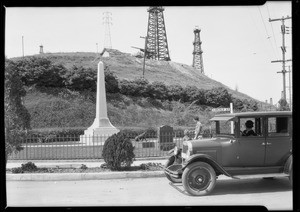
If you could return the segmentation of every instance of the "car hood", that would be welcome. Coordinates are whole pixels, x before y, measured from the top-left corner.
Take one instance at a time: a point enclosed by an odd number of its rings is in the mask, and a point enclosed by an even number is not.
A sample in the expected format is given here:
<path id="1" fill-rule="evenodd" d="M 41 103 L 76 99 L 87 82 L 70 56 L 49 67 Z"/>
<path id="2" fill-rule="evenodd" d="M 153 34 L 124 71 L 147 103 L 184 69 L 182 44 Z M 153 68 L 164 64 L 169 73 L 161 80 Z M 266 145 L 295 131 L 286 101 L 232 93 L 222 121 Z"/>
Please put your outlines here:
<path id="1" fill-rule="evenodd" d="M 193 149 L 204 148 L 212 148 L 216 147 L 216 148 L 221 146 L 220 141 L 221 140 L 228 140 L 228 138 L 210 138 L 208 139 L 203 139 L 191 140 L 191 141 L 193 148 Z"/>

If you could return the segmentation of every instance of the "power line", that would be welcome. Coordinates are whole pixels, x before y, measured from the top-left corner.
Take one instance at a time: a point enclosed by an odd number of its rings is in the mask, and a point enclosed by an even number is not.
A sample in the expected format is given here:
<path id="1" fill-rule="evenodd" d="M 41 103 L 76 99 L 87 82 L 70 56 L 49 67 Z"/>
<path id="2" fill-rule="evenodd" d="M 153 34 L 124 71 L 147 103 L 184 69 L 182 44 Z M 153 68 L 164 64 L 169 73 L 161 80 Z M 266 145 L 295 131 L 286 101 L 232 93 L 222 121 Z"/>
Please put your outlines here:
<path id="1" fill-rule="evenodd" d="M 272 23 L 271 22 L 271 26 L 273 37 L 275 42 L 275 46 L 277 46 L 276 38 L 274 32 Z M 270 20 L 270 14 L 269 9 L 267 3 L 266 5 L 267 9 L 269 18 Z M 278 50 L 277 52 L 276 50 L 277 58 L 279 58 L 278 54 Z"/>
<path id="2" fill-rule="evenodd" d="M 261 39 L 262 43 L 266 44 L 265 43 L 265 41 L 264 38 L 263 40 L 264 36 L 261 31 L 261 29 L 260 31 L 257 25 L 256 20 L 255 22 L 253 16 L 250 12 L 250 17 L 253 23 L 253 25 L 254 25 L 257 32 L 258 35 L 259 33 L 259 38 Z M 271 53 L 270 55 L 270 51 L 267 51 L 269 55 L 270 58 L 272 58 Z M 276 58 L 276 55 L 275 56 Z"/>
<path id="3" fill-rule="evenodd" d="M 276 51 L 275 51 L 272 43 L 269 38 L 270 38 L 270 37 L 267 30 L 263 17 L 260 9 L 258 5 L 257 7 L 260 13 L 261 20 L 264 26 L 265 31 L 266 31 L 267 38 L 269 41 L 271 45 L 273 52 L 275 55 L 276 56 L 277 56 L 276 53 Z"/>

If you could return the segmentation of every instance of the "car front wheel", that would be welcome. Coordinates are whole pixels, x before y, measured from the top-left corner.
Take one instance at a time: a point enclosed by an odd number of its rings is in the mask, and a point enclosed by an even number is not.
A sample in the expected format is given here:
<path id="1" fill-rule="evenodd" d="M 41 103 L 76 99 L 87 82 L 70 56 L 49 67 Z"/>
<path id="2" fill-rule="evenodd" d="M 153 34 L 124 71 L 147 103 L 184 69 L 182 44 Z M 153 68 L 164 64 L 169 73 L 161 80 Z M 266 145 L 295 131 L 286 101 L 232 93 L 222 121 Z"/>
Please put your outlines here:
<path id="1" fill-rule="evenodd" d="M 195 162 L 187 166 L 183 173 L 182 180 L 183 186 L 184 188 L 189 194 L 197 196 L 201 196 L 209 194 L 214 188 L 216 183 L 216 174 L 214 170 L 208 163 L 202 162 Z"/>

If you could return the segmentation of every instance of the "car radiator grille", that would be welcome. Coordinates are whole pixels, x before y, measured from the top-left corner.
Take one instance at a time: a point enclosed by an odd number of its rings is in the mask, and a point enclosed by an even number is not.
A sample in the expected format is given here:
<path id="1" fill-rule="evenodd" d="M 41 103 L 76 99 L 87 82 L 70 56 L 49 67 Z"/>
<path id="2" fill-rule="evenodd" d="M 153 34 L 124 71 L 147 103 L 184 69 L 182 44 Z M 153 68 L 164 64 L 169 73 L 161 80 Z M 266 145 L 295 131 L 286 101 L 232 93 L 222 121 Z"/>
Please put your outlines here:
<path id="1" fill-rule="evenodd" d="M 187 145 L 183 145 L 182 152 L 183 153 L 187 153 L 188 149 L 188 146 Z"/>

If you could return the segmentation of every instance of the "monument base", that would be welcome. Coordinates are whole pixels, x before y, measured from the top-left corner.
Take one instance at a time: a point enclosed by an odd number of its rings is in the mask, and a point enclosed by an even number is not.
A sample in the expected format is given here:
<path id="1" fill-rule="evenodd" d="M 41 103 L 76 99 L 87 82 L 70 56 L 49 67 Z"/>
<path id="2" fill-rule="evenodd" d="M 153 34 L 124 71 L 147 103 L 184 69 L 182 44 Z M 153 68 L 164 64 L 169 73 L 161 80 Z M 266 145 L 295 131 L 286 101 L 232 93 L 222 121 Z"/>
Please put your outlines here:
<path id="1" fill-rule="evenodd" d="M 108 137 L 119 132 L 119 130 L 112 125 L 108 119 L 100 119 L 100 121 L 96 119 L 95 120 L 91 127 L 84 131 L 84 135 L 80 135 L 80 143 L 84 143 L 90 145 L 104 145 L 104 144 Z M 95 124 L 96 122 L 97 124 L 97 125 Z"/>

